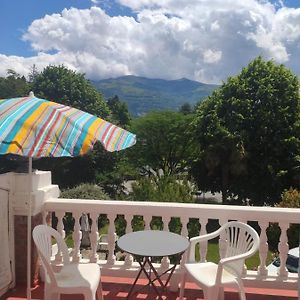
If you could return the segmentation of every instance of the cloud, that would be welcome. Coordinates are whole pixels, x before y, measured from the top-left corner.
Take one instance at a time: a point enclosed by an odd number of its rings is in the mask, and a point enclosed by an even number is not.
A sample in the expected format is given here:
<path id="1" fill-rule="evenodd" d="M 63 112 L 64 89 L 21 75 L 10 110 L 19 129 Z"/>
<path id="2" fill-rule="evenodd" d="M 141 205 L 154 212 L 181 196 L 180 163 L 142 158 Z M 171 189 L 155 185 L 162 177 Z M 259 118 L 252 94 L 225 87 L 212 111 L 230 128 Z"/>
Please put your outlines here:
<path id="1" fill-rule="evenodd" d="M 60 13 L 48 15 L 41 19 L 34 20 L 23 37 L 38 54 L 29 58 L 0 55 L 0 76 L 4 74 L 7 68 L 14 68 L 18 73 L 27 74 L 34 62 L 40 69 L 49 64 L 63 64 L 86 75 L 90 79 L 99 79 L 131 74 L 153 78 L 175 79 L 184 77 L 210 83 L 217 83 L 237 73 L 255 57 L 262 54 L 266 59 L 273 59 L 279 63 L 285 63 L 296 73 L 300 73 L 299 49 L 300 45 L 300 9 L 285 8 L 282 3 L 276 7 L 267 1 L 246 0 L 242 1 L 230 0 L 119 0 L 120 5 L 126 6 L 135 12 L 135 17 L 125 16 L 109 16 L 101 7 L 92 7 L 88 9 L 65 9 Z M 104 4 L 103 0 L 97 4 Z"/>

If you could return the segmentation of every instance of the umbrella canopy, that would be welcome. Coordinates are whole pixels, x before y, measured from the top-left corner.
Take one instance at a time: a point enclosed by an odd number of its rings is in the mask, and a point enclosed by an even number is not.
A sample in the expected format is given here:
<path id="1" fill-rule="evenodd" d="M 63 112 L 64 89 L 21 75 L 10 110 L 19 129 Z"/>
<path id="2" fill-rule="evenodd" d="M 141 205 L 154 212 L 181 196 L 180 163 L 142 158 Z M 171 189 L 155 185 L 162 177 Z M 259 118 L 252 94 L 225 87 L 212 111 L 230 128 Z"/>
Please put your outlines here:
<path id="1" fill-rule="evenodd" d="M 31 270 L 30 265 L 31 258 L 30 254 L 31 248 L 31 198 L 32 176 L 32 157 L 52 157 L 75 156 L 84 154 L 93 148 L 96 141 L 100 141 L 104 148 L 108 151 L 118 151 L 134 145 L 136 141 L 135 135 L 104 120 L 96 117 L 90 114 L 74 108 L 42 99 L 36 98 L 32 92 L 28 97 L 6 99 L 0 100 L 0 154 L 14 154 L 29 157 L 29 187 L 27 239 L 27 298 L 31 300 L 31 291 L 30 286 Z"/>
<path id="2" fill-rule="evenodd" d="M 0 154 L 4 154 L 11 153 L 29 157 L 51 157 L 74 156 L 85 154 L 92 149 L 96 141 L 100 141 L 104 148 L 108 151 L 118 151 L 134 145 L 136 141 L 135 135 L 100 118 L 98 118 L 90 114 L 74 108 L 42 99 L 37 98 L 31 93 L 29 97 L 6 99 L 0 101 Z"/>

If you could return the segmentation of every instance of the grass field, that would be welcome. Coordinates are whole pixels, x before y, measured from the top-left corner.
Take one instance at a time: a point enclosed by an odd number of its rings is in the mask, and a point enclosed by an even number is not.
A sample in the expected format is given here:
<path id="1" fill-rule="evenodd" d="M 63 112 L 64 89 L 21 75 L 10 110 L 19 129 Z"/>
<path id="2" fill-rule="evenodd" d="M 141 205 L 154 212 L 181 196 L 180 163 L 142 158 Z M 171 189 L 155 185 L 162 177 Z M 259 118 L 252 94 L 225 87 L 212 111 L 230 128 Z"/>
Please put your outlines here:
<path id="1" fill-rule="evenodd" d="M 207 261 L 211 261 L 217 263 L 219 260 L 219 253 L 218 244 L 216 243 L 209 243 L 208 246 L 207 257 Z M 260 263 L 258 251 L 255 255 L 246 260 L 247 269 L 250 270 L 256 270 Z M 65 240 L 69 248 L 73 248 L 74 244 L 71 233 L 66 238 Z M 269 250 L 267 258 L 266 265 L 270 264 L 272 260 L 272 252 L 270 251 Z M 196 251 L 196 260 L 200 260 L 199 251 Z M 106 230 L 102 230 L 104 231 L 99 232 L 99 234 L 106 232 Z"/>

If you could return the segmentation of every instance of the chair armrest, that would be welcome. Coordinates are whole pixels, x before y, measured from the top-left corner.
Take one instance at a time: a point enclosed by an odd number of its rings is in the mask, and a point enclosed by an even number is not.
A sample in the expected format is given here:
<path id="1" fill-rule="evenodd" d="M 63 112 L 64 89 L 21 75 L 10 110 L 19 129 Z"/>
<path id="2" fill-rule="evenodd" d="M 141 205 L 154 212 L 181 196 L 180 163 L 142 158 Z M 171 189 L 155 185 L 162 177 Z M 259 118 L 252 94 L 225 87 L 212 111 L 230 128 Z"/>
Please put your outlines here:
<path id="1" fill-rule="evenodd" d="M 211 233 L 195 237 L 191 238 L 190 240 L 190 244 L 188 254 L 188 261 L 190 262 L 195 261 L 195 247 L 197 243 L 201 243 L 202 242 L 207 241 L 216 237 L 219 236 L 222 229 L 221 228 Z"/>
<path id="2" fill-rule="evenodd" d="M 236 255 L 231 257 L 223 258 L 219 261 L 219 264 L 223 265 L 231 262 L 243 259 L 245 259 L 253 255 L 253 254 L 258 250 L 254 248 L 242 254 Z"/>

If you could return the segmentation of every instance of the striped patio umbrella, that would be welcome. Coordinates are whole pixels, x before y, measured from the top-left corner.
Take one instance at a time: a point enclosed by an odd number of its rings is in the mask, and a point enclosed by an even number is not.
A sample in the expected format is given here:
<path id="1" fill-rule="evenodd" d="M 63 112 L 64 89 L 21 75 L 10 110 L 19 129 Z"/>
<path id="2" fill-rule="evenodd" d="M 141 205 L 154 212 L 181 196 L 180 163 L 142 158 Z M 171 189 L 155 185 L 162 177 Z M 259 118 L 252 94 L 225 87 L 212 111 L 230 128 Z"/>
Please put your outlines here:
<path id="1" fill-rule="evenodd" d="M 118 151 L 129 147 L 135 144 L 136 140 L 135 135 L 102 119 L 96 117 L 90 114 L 71 107 L 42 99 L 37 98 L 31 93 L 29 97 L 0 100 L 0 154 L 12 153 L 28 157 L 51 157 L 74 156 L 85 154 L 92 149 L 96 141 L 100 141 L 104 148 L 108 151 Z"/>
<path id="2" fill-rule="evenodd" d="M 0 154 L 14 154 L 29 157 L 29 199 L 27 204 L 28 208 L 27 245 L 27 298 L 31 299 L 31 259 L 30 255 L 31 247 L 31 197 L 32 175 L 32 158 L 74 156 L 83 155 L 93 148 L 94 144 L 99 141 L 107 151 L 118 151 L 129 147 L 135 144 L 136 140 L 135 135 L 102 119 L 96 117 L 90 114 L 74 108 L 42 99 L 36 98 L 32 92 L 28 97 L 6 99 L 0 100 Z"/>

